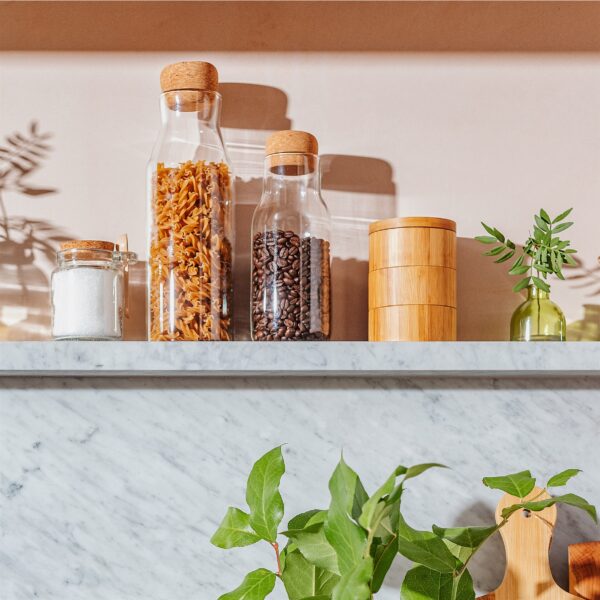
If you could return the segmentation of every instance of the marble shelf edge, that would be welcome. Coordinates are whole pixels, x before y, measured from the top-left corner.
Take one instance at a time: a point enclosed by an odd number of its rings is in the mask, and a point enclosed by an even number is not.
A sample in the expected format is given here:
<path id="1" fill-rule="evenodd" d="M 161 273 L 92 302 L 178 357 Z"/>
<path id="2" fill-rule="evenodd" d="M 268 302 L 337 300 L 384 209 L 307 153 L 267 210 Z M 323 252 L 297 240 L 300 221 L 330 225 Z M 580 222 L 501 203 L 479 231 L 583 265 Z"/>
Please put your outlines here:
<path id="1" fill-rule="evenodd" d="M 0 377 L 292 377 L 592 377 L 600 377 L 600 342 L 534 343 L 484 342 L 403 343 L 338 342 L 270 343 L 235 342 L 222 343 L 180 344 L 137 342 L 49 342 L 0 342 Z"/>

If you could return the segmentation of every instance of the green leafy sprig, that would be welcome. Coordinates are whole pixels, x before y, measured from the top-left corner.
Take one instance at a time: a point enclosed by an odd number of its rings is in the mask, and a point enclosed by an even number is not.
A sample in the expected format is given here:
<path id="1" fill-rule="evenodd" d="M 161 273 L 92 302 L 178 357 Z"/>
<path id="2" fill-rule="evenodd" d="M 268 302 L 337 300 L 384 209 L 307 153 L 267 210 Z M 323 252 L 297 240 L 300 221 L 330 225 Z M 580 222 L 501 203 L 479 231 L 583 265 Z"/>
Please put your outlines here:
<path id="1" fill-rule="evenodd" d="M 329 482 L 330 500 L 328 509 L 314 509 L 292 517 L 284 531 L 278 531 L 285 511 L 279 487 L 285 468 L 281 446 L 268 452 L 255 463 L 248 478 L 246 497 L 248 512 L 231 506 L 211 541 L 216 546 L 227 549 L 266 542 L 274 549 L 276 569 L 260 568 L 249 573 L 235 590 L 221 596 L 218 600 L 264 600 L 280 581 L 289 600 L 372 600 L 381 587 L 398 552 L 415 563 L 404 579 L 401 591 L 402 600 L 475 600 L 473 581 L 468 569 L 469 562 L 487 540 L 504 526 L 518 510 L 537 512 L 556 504 L 567 504 L 583 510 L 596 521 L 596 509 L 580 496 L 566 494 L 545 498 L 547 489 L 566 485 L 580 470 L 571 468 L 550 478 L 543 490 L 531 498 L 526 499 L 534 489 L 536 481 L 528 471 L 497 477 L 486 477 L 483 481 L 486 486 L 503 491 L 519 498 L 519 502 L 503 510 L 500 523 L 487 526 L 442 528 L 434 525 L 431 531 L 420 531 L 412 528 L 403 517 L 401 510 L 402 495 L 407 481 L 435 467 L 444 467 L 437 463 L 420 464 L 412 467 L 398 466 L 371 496 L 367 493 L 357 473 L 341 458 Z M 281 551 L 278 541 L 282 535 L 287 541 Z"/>
<path id="2" fill-rule="evenodd" d="M 571 242 L 560 238 L 558 234 L 572 226 L 573 222 L 564 221 L 571 214 L 572 208 L 552 219 L 544 209 L 534 216 L 534 224 L 533 233 L 525 242 L 521 251 L 517 250 L 517 245 L 497 229 L 481 222 L 488 235 L 477 236 L 475 239 L 485 244 L 496 246 L 483 254 L 496 258 L 495 263 L 503 263 L 518 255 L 508 273 L 512 275 L 526 275 L 512 288 L 516 293 L 531 285 L 543 291 L 550 292 L 550 286 L 547 281 L 548 275 L 556 275 L 559 279 L 564 280 L 562 269 L 563 265 L 577 266 L 573 256 L 577 251 L 570 247 Z"/>
<path id="3" fill-rule="evenodd" d="M 248 479 L 246 499 L 250 511 L 246 512 L 238 508 L 230 507 L 210 542 L 225 549 L 250 545 L 262 541 L 269 543 L 275 551 L 276 570 L 258 569 L 248 574 L 238 588 L 221 596 L 218 600 L 262 600 L 272 592 L 278 579 L 283 583 L 289 600 L 370 600 L 381 587 L 391 565 L 398 553 L 398 526 L 400 518 L 400 504 L 405 482 L 435 467 L 444 467 L 436 463 L 421 464 L 410 467 L 398 466 L 370 497 L 356 472 L 341 458 L 329 482 L 331 500 L 328 509 L 314 509 L 293 517 L 284 531 L 277 531 L 283 516 L 283 503 L 278 489 L 285 467 L 280 446 L 267 453 L 255 463 Z M 288 538 L 285 547 L 279 551 L 278 535 Z"/>
<path id="4" fill-rule="evenodd" d="M 583 498 L 574 494 L 567 494 L 541 499 L 547 495 L 548 489 L 566 485 L 571 478 L 579 473 L 579 469 L 568 469 L 550 478 L 543 489 L 529 500 L 524 500 L 535 489 L 536 481 L 529 470 L 498 477 L 485 477 L 482 482 L 489 488 L 501 490 L 521 500 L 503 509 L 500 522 L 489 526 L 444 528 L 433 525 L 431 532 L 414 530 L 401 519 L 399 531 L 399 552 L 417 564 L 407 573 L 402 585 L 401 596 L 403 600 L 475 600 L 473 581 L 468 569 L 469 562 L 489 538 L 507 524 L 512 515 L 521 510 L 538 512 L 556 504 L 567 504 L 585 511 L 593 520 L 597 521 L 596 509 Z"/>

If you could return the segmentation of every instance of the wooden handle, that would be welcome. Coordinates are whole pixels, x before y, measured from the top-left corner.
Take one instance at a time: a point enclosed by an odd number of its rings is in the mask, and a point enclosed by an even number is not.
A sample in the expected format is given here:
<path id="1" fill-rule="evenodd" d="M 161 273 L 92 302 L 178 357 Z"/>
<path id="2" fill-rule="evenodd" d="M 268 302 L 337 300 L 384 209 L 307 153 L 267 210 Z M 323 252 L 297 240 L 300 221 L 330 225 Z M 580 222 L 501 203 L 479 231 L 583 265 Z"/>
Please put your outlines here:
<path id="1" fill-rule="evenodd" d="M 570 545 L 568 550 L 569 562 L 569 585 L 571 593 L 587 600 L 600 600 L 600 542 L 588 542 Z"/>
<path id="2" fill-rule="evenodd" d="M 556 505 L 542 511 L 529 513 L 521 510 L 512 515 L 508 522 L 500 531 L 505 546 L 507 562 L 504 578 L 500 586 L 493 594 L 494 600 L 574 600 L 576 597 L 561 589 L 553 579 L 549 562 L 549 551 L 554 527 L 557 517 Z M 501 499 L 496 512 L 496 520 L 499 524 L 502 520 L 501 513 L 503 509 L 513 504 L 519 503 L 520 499 L 507 494 Z M 535 488 L 524 500 L 549 498 L 548 494 L 539 488 Z M 491 595 L 482 597 L 490 600 Z"/>

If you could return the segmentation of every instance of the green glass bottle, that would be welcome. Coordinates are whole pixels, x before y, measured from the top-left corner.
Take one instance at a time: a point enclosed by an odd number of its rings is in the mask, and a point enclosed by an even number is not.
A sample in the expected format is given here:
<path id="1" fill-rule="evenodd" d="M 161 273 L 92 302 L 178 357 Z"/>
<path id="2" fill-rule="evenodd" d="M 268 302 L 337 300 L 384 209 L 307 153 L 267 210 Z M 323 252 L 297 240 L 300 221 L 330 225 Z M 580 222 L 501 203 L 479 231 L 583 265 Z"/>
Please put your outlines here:
<path id="1" fill-rule="evenodd" d="M 528 298 L 514 312 L 511 319 L 511 341 L 566 341 L 566 319 L 560 307 L 550 300 L 549 292 L 543 291 L 532 285 L 528 287 Z"/>

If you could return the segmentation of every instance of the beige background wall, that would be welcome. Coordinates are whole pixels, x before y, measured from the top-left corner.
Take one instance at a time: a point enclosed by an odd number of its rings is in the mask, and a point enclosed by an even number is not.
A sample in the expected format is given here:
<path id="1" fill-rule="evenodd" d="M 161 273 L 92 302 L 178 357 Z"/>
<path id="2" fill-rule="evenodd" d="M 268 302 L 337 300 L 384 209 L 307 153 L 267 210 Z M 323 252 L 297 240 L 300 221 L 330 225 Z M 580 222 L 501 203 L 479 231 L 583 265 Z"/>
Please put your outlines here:
<path id="1" fill-rule="evenodd" d="M 566 311 L 573 338 L 598 335 L 600 286 L 598 224 L 600 217 L 600 8 L 595 4 L 545 3 L 188 3 L 0 3 L 0 140 L 15 131 L 25 133 L 32 120 L 39 122 L 39 131 L 52 133 L 51 148 L 28 180 L 31 188 L 49 192 L 33 196 L 11 189 L 1 190 L 13 228 L 10 242 L 0 241 L 0 337 L 37 338 L 47 335 L 49 320 L 47 298 L 49 258 L 61 237 L 113 238 L 127 230 L 133 250 L 145 255 L 145 164 L 158 128 L 158 75 L 163 64 L 182 59 L 210 59 L 220 70 L 224 100 L 223 129 L 238 174 L 237 245 L 238 328 L 242 338 L 247 328 L 247 253 L 250 215 L 260 195 L 263 142 L 270 131 L 291 126 L 316 133 L 323 153 L 324 196 L 334 216 L 334 332 L 336 339 L 366 339 L 367 227 L 371 220 L 398 215 L 433 215 L 457 219 L 459 238 L 459 336 L 463 339 L 505 339 L 509 317 L 519 299 L 509 290 L 515 281 L 481 255 L 482 247 L 470 238 L 480 233 L 479 220 L 490 222 L 519 240 L 527 235 L 532 213 L 542 206 L 554 213 L 573 205 L 576 224 L 570 236 L 580 251 L 581 267 L 571 270 L 568 281 L 554 287 L 555 299 Z M 129 329 L 130 338 L 143 336 L 143 274 L 137 269 L 133 301 L 138 315 Z M 12 186 L 7 176 L 0 185 Z"/>

